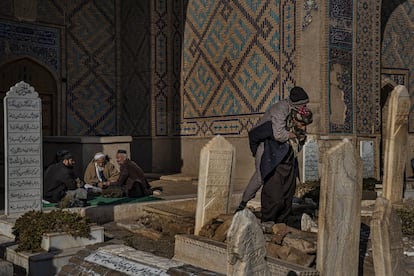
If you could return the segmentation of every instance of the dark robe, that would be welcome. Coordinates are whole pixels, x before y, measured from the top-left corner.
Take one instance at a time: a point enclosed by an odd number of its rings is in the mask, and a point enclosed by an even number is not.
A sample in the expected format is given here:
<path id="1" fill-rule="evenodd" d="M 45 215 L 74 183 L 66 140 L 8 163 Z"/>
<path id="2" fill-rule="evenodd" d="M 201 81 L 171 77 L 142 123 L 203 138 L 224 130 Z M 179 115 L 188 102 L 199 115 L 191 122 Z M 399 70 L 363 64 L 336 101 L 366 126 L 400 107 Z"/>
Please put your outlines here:
<path id="1" fill-rule="evenodd" d="M 144 175 L 143 171 L 134 161 L 127 159 L 124 163 L 120 165 L 120 175 L 117 184 L 121 186 L 125 193 L 126 197 L 135 197 L 133 198 L 147 196 L 152 194 L 151 188 L 147 180 Z"/>

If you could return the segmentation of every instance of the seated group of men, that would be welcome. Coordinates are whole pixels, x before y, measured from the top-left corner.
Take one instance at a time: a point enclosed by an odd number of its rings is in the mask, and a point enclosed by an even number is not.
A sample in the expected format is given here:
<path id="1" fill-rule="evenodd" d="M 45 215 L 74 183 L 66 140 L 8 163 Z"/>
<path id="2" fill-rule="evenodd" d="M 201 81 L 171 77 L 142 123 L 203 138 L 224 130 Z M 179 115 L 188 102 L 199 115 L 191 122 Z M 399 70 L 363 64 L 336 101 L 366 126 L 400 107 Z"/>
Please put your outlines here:
<path id="1" fill-rule="evenodd" d="M 121 197 L 125 196 L 134 198 L 146 196 L 153 194 L 153 190 L 145 177 L 142 169 L 133 161 L 129 159 L 125 150 L 118 150 L 116 154 L 116 161 L 119 165 L 119 171 L 110 161 L 108 156 L 102 153 L 96 153 L 93 159 L 88 165 L 85 172 L 83 182 L 79 177 L 75 175 L 74 169 L 75 161 L 73 155 L 68 151 L 64 150 L 56 153 L 55 162 L 47 167 L 44 174 L 44 178 L 43 199 L 52 203 L 73 202 L 77 202 L 77 206 L 86 206 L 86 201 L 88 197 L 88 190 L 94 193 L 105 193 L 105 191 L 111 191 Z M 71 207 L 66 204 L 62 207 Z"/>

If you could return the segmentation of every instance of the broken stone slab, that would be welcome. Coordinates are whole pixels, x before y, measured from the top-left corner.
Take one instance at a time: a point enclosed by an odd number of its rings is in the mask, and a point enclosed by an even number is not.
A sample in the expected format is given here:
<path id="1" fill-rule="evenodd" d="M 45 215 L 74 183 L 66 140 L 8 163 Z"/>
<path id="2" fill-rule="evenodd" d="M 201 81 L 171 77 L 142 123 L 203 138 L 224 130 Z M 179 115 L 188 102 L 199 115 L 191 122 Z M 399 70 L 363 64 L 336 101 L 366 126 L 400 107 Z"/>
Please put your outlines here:
<path id="1" fill-rule="evenodd" d="M 310 240 L 309 237 L 298 233 L 290 233 L 286 235 L 286 236 L 283 240 L 282 244 L 291 247 L 295 248 L 298 250 L 307 254 L 315 254 L 317 245 L 316 239 L 316 235 L 314 236 L 315 240 Z"/>
<path id="2" fill-rule="evenodd" d="M 304 266 L 309 267 L 313 264 L 316 258 L 316 256 L 307 254 L 295 248 L 287 246 L 282 246 L 272 243 L 267 243 L 266 247 L 268 256 L 281 259 L 287 261 L 300 265 Z"/>
<path id="3" fill-rule="evenodd" d="M 220 242 L 224 242 L 226 239 L 227 234 L 232 222 L 232 218 L 229 218 L 223 222 L 216 230 L 212 239 Z"/>
<path id="4" fill-rule="evenodd" d="M 155 241 L 160 240 L 162 237 L 162 233 L 150 228 L 148 228 L 144 225 L 140 223 L 139 223 L 118 222 L 117 221 L 117 226 L 121 227 L 128 230 L 130 232 L 138 234 Z"/>
<path id="5" fill-rule="evenodd" d="M 207 238 L 193 235 L 176 235 L 175 240 L 174 260 L 175 260 L 198 267 L 202 268 L 226 275 L 227 271 L 227 247 L 225 243 L 218 242 Z M 311 268 L 298 265 L 278 259 L 273 258 L 268 256 L 266 259 L 269 270 L 271 275 L 281 276 L 285 276 L 291 271 L 300 276 L 315 276 L 319 275 L 319 272 Z"/>
<path id="6" fill-rule="evenodd" d="M 317 224 L 308 214 L 304 213 L 303 212 L 301 219 L 301 230 L 303 231 L 316 232 L 317 232 Z M 316 228 L 316 231 L 315 230 Z"/>

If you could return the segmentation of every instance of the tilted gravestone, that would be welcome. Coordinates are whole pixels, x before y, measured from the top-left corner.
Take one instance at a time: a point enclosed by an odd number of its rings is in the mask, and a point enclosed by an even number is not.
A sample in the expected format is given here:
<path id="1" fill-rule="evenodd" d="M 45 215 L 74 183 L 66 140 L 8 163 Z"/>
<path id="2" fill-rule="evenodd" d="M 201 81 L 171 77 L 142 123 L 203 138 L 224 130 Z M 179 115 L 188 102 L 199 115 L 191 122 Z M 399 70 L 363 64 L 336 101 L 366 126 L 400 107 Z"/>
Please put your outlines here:
<path id="1" fill-rule="evenodd" d="M 401 200 L 403 196 L 404 174 L 407 152 L 406 146 L 408 137 L 408 117 L 410 105 L 410 98 L 406 88 L 403 86 L 399 85 L 395 87 L 387 101 L 386 116 L 386 126 L 383 130 L 383 138 L 385 142 L 384 159 L 384 165 L 383 188 L 382 195 L 393 203 Z"/>
<path id="2" fill-rule="evenodd" d="M 200 163 L 198 185 L 197 206 L 196 213 L 195 234 L 198 235 L 202 227 L 212 219 L 221 214 L 228 213 L 230 210 L 230 202 L 229 198 L 232 193 L 232 189 L 231 176 L 235 161 L 235 147 L 223 137 L 219 135 L 210 140 L 202 149 L 200 156 Z"/>
<path id="3" fill-rule="evenodd" d="M 404 254 L 402 236 L 402 230 L 401 219 L 395 212 L 390 201 L 384 198 L 380 197 L 376 199 L 375 206 L 371 222 L 371 238 L 373 258 L 375 275 L 397 275 L 401 276 L 408 275 L 404 268 Z"/>
<path id="4" fill-rule="evenodd" d="M 21 81 L 14 86 L 8 91 L 4 100 L 5 162 L 5 215 L 15 215 L 24 213 L 31 210 L 41 210 L 42 197 L 42 122 L 41 101 L 36 91 L 27 83 Z"/>
<path id="5" fill-rule="evenodd" d="M 361 200 L 362 194 L 362 174 L 361 161 L 352 143 L 348 140 L 344 140 L 337 145 L 327 151 L 323 159 L 320 193 L 319 216 L 318 223 L 317 262 L 317 270 L 323 275 L 358 275 L 358 260 L 359 248 Z"/>
<path id="6" fill-rule="evenodd" d="M 266 260 L 266 247 L 265 238 L 261 227 L 258 222 L 258 220 L 248 208 L 238 212 L 234 216 L 232 222 L 227 234 L 227 275 L 241 276 L 258 275 L 266 276 L 271 274 L 270 273 Z"/>
<path id="7" fill-rule="evenodd" d="M 311 138 L 309 138 L 305 144 L 303 148 L 303 182 L 310 181 L 317 181 L 320 179 L 318 166 L 319 158 L 319 149 L 317 141 Z"/>

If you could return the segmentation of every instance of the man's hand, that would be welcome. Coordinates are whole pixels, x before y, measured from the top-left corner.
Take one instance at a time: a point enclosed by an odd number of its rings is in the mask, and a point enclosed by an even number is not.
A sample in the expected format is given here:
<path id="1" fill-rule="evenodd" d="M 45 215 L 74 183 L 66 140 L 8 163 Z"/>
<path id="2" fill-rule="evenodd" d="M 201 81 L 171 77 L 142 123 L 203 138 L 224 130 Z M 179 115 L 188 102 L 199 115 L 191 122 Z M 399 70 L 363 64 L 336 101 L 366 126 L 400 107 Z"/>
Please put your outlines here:
<path id="1" fill-rule="evenodd" d="M 99 182 L 98 185 L 98 187 L 103 188 L 105 188 L 109 186 L 111 184 L 108 182 Z"/>

